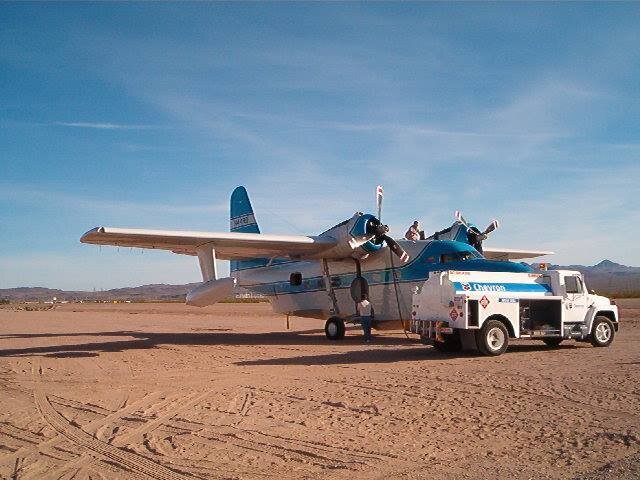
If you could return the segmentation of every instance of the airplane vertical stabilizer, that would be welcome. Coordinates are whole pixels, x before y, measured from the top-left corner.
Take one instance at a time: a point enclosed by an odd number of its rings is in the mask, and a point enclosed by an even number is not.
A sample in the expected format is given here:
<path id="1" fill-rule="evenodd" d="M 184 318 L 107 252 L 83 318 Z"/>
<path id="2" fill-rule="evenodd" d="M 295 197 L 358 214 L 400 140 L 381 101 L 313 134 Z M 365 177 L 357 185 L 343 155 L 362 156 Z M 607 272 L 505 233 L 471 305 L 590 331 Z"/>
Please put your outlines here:
<path id="1" fill-rule="evenodd" d="M 260 233 L 259 227 L 256 221 L 251 203 L 249 199 L 248 194 L 244 186 L 238 186 L 232 193 L 230 201 L 230 232 L 253 233 Z"/>
<path id="2" fill-rule="evenodd" d="M 244 186 L 239 186 L 234 189 L 230 199 L 230 231 L 242 233 L 260 233 L 260 232 L 247 191 Z M 250 260 L 232 260 L 230 267 L 231 272 L 259 266 L 263 266 L 268 263 L 268 259 L 254 259 Z"/>

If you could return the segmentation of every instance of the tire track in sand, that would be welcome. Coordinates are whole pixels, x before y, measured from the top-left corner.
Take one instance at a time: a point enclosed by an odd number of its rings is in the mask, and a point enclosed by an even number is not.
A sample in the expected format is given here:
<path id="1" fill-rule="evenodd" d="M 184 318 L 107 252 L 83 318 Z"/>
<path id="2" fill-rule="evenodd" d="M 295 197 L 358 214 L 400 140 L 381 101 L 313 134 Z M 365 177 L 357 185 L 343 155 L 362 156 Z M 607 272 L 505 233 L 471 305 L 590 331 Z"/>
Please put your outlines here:
<path id="1" fill-rule="evenodd" d="M 158 398 L 162 392 L 154 392 L 127 406 L 101 419 L 95 420 L 84 426 L 83 430 L 104 443 L 111 443 L 111 440 L 101 438 L 101 430 L 113 426 L 115 422 L 126 415 L 130 415 L 140 409 L 143 405 L 147 405 Z M 60 477 L 73 469 L 85 466 L 91 463 L 96 464 L 102 467 L 109 466 L 113 469 L 113 466 L 105 462 L 101 462 L 89 456 L 80 456 L 70 461 L 51 472 L 51 477 Z M 147 414 L 162 410 L 169 405 L 176 401 L 173 396 L 152 404 L 145 412 Z M 58 440 L 65 437 L 60 435 L 52 440 Z"/>
<path id="2" fill-rule="evenodd" d="M 208 392 L 194 397 L 192 393 L 185 402 L 185 398 L 174 395 L 169 396 L 162 401 L 154 404 L 143 413 L 155 415 L 160 414 L 154 420 L 146 421 L 143 425 L 109 441 L 109 443 L 119 447 L 124 447 L 135 439 L 140 439 L 144 445 L 145 439 L 145 434 L 154 429 L 161 424 L 170 424 L 169 420 L 178 413 L 192 406 L 208 394 Z M 139 409 L 140 405 L 146 404 L 151 397 L 156 398 L 162 393 L 154 392 L 140 401 L 130 405 L 122 410 L 115 412 L 107 418 L 98 420 L 86 425 L 84 430 L 95 435 L 99 434 L 99 427 L 103 428 L 113 424 L 109 419 L 115 421 L 126 414 L 130 414 Z M 52 472 L 52 477 L 63 475 L 73 469 L 88 465 L 91 461 L 95 464 L 98 460 L 85 456 L 81 456 L 68 462 Z M 178 463 L 172 458 L 169 463 Z M 100 462 L 103 467 L 108 463 Z M 166 411 L 171 413 L 161 414 Z"/>
<path id="3" fill-rule="evenodd" d="M 176 407 L 171 409 L 166 413 L 155 418 L 155 419 L 145 422 L 145 424 L 134 430 L 114 439 L 112 444 L 124 446 L 124 445 L 138 439 L 142 439 L 145 434 L 153 430 L 159 426 L 167 422 L 180 413 L 196 405 L 211 394 L 208 390 L 199 394 L 192 394 L 184 401 L 179 403 Z"/>
<path id="4" fill-rule="evenodd" d="M 32 364 L 32 374 L 34 378 L 34 397 L 37 409 L 45 422 L 49 424 L 52 428 L 72 442 L 88 451 L 91 455 L 134 473 L 159 480 L 185 479 L 190 478 L 181 473 L 159 464 L 145 457 L 119 448 L 98 440 L 78 427 L 71 424 L 60 414 L 54 409 L 42 389 L 41 380 L 42 369 L 37 361 Z"/>
<path id="5" fill-rule="evenodd" d="M 44 437 L 39 436 L 21 428 L 22 435 L 31 435 L 32 440 L 29 445 L 24 445 L 14 452 L 1 458 L 3 462 L 12 462 L 21 457 L 26 457 L 32 454 L 43 452 L 55 447 L 66 438 L 56 432 L 54 437 L 42 441 Z M 83 427 L 83 429 L 94 436 L 99 429 L 108 426 L 122 417 L 130 414 L 138 410 L 141 406 L 157 399 L 162 393 L 157 391 L 149 394 L 135 402 L 128 405 L 101 418 L 92 421 Z M 4 424 L 5 427 L 18 428 L 9 424 Z M 4 426 L 0 425 L 0 434 Z M 161 406 L 164 403 L 159 403 L 155 405 Z"/>

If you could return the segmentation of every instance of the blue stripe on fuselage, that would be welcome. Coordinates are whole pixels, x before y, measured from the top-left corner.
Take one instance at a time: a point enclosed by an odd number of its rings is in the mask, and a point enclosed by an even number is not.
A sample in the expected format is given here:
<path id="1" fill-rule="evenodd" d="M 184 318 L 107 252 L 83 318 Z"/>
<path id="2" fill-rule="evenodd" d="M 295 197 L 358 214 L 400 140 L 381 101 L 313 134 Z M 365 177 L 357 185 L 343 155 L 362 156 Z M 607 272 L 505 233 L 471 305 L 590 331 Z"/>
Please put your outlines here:
<path id="1" fill-rule="evenodd" d="M 480 258 L 442 263 L 440 255 L 469 252 L 478 256 L 478 252 L 466 243 L 450 241 L 425 241 L 425 246 L 409 263 L 393 268 L 386 268 L 371 270 L 366 270 L 366 261 L 364 262 L 362 275 L 370 285 L 388 284 L 393 283 L 393 271 L 395 271 L 398 283 L 415 282 L 422 282 L 428 279 L 430 272 L 450 270 L 469 271 L 514 272 L 521 273 L 532 272 L 531 268 L 524 264 L 505 261 L 497 261 Z M 323 276 L 315 276 L 303 279 L 302 285 L 292 287 L 288 279 L 251 285 L 242 285 L 246 288 L 265 295 L 305 293 L 325 289 Z M 348 288 L 357 274 L 353 272 L 331 275 L 335 288 Z M 305 262 L 278 259 L 279 265 L 290 263 L 291 272 L 296 271 L 298 263 L 302 267 Z M 254 268 L 261 266 L 256 264 Z"/>

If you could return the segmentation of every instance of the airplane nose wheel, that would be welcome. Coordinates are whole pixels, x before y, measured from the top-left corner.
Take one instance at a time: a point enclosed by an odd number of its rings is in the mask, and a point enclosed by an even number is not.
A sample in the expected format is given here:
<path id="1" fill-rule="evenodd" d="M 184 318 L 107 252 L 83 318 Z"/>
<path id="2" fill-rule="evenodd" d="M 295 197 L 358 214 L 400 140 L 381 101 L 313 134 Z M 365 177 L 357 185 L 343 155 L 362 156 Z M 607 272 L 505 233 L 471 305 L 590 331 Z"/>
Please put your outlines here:
<path id="1" fill-rule="evenodd" d="M 332 340 L 339 340 L 344 338 L 345 334 L 345 325 L 344 320 L 338 317 L 331 317 L 326 321 L 325 328 L 325 332 L 327 339 Z"/>

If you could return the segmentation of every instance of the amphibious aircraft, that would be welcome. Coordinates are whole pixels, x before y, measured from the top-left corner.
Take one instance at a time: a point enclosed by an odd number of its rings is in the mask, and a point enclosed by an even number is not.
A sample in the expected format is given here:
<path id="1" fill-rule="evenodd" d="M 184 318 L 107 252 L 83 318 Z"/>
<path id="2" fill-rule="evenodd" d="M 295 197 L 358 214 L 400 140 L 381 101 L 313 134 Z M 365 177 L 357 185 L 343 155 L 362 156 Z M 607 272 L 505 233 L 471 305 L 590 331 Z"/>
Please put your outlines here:
<path id="1" fill-rule="evenodd" d="M 202 306 L 213 304 L 232 293 L 236 286 L 265 295 L 276 312 L 325 320 L 326 337 L 334 341 L 345 336 L 345 322 L 354 317 L 357 302 L 367 293 L 375 313 L 374 328 L 397 327 L 392 321 L 410 319 L 412 294 L 433 272 L 447 270 L 525 272 L 532 271 L 526 264 L 509 261 L 546 255 L 554 252 L 489 248 L 482 248 L 482 241 L 499 226 L 496 220 L 483 231 L 467 222 L 458 211 L 453 225 L 426 238 L 421 231 L 420 240 L 395 240 L 388 234 L 389 228 L 379 220 L 383 188 L 377 189 L 378 215 L 357 212 L 350 218 L 315 236 L 261 234 L 246 188 L 239 186 L 232 193 L 230 203 L 230 232 L 175 231 L 97 227 L 85 233 L 81 238 L 82 243 L 166 250 L 198 257 L 203 282 L 186 295 L 187 305 Z M 216 259 L 230 260 L 230 277 L 217 278 Z"/>

